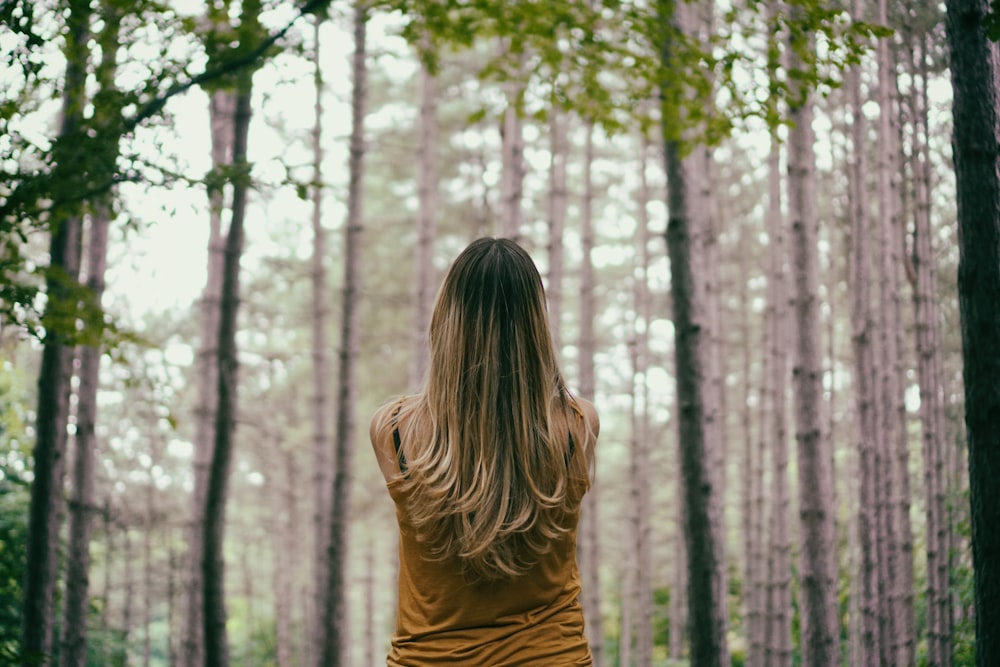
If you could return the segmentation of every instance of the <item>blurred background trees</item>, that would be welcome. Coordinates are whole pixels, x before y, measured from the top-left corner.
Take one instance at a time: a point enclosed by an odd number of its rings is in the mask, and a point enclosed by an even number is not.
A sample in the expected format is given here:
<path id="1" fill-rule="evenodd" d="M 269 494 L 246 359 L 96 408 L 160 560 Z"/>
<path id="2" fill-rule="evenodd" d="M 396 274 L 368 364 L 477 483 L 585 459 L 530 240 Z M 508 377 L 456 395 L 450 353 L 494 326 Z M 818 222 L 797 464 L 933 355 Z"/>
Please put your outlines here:
<path id="1" fill-rule="evenodd" d="M 958 289 L 957 187 L 951 157 L 951 96 L 943 12 L 936 3 L 697 3 L 387 0 L 365 4 L 286 0 L 140 3 L 117 0 L 15 0 L 4 3 L 0 226 L 0 660 L 73 665 L 264 665 L 381 664 L 393 624 L 396 548 L 393 508 L 368 452 L 365 423 L 377 405 L 420 384 L 430 300 L 444 267 L 467 242 L 482 234 L 515 236 L 531 251 L 546 279 L 556 340 L 572 387 L 597 402 L 603 420 L 597 479 L 580 534 L 588 629 L 597 665 L 973 664 L 975 618 Z"/>

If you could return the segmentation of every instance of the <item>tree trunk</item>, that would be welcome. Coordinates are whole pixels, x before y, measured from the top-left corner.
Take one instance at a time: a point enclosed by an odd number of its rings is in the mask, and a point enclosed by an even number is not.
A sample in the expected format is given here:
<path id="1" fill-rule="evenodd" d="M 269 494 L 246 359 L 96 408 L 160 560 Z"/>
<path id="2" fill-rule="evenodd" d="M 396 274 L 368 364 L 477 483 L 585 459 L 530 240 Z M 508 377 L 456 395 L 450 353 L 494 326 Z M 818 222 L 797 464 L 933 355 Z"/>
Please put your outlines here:
<path id="1" fill-rule="evenodd" d="M 523 157 L 524 145 L 517 90 L 510 90 L 507 95 L 507 105 L 503 114 L 501 131 L 502 147 L 501 205 L 502 214 L 500 236 L 515 240 L 519 240 L 523 217 L 522 205 L 524 170 L 524 161 Z"/>
<path id="2" fill-rule="evenodd" d="M 647 139 L 643 135 L 639 165 L 639 188 L 636 239 L 639 272 L 635 280 L 634 296 L 636 317 L 641 324 L 633 329 L 633 339 L 630 343 L 633 374 L 632 405 L 632 422 L 630 448 L 630 492 L 632 503 L 632 522 L 635 565 L 630 604 L 623 603 L 624 608 L 634 608 L 634 619 L 626 626 L 623 619 L 623 627 L 635 627 L 635 667 L 652 667 L 654 642 L 653 631 L 653 582 L 651 538 L 651 460 L 647 386 L 649 325 L 651 314 L 651 301 L 648 280 L 650 239 L 648 213 L 650 195 L 646 175 L 649 145 Z"/>
<path id="3" fill-rule="evenodd" d="M 848 195 L 850 230 L 850 290 L 852 341 L 854 368 L 853 380 L 856 412 L 855 424 L 858 468 L 857 543 L 860 549 L 859 602 L 861 617 L 861 665 L 875 667 L 880 666 L 881 634 L 879 628 L 879 570 L 877 516 L 876 443 L 876 429 L 879 422 L 875 404 L 874 327 L 871 310 L 871 260 L 867 208 L 865 141 L 866 128 L 862 106 L 860 65 L 854 65 L 847 71 L 847 89 L 851 114 L 850 131 L 851 148 L 848 169 Z M 853 0 L 851 4 L 854 19 L 858 21 L 861 10 L 860 0 Z"/>
<path id="4" fill-rule="evenodd" d="M 202 572 L 205 500 L 214 434 L 217 399 L 217 386 L 219 313 L 223 276 L 225 241 L 221 232 L 224 195 L 222 187 L 212 185 L 208 187 L 209 207 L 209 227 L 207 279 L 199 304 L 199 333 L 200 343 L 197 359 L 197 385 L 198 403 L 195 409 L 194 474 L 186 568 L 184 614 L 181 657 L 184 667 L 201 667 L 204 663 L 203 583 Z M 234 127 L 235 99 L 232 92 L 220 90 L 211 92 L 209 109 L 213 168 L 217 173 L 232 162 Z"/>
<path id="5" fill-rule="evenodd" d="M 124 575 L 123 580 L 123 594 L 121 628 L 121 652 L 116 664 L 130 665 L 129 656 L 130 639 L 132 632 L 132 610 L 135 581 L 134 582 L 132 543 L 130 527 L 126 524 L 122 526 Z"/>
<path id="6" fill-rule="evenodd" d="M 320 56 L 320 29 L 323 19 L 318 14 L 314 19 L 314 37 L 313 72 L 315 97 L 312 136 L 313 165 L 312 210 L 313 253 L 311 263 L 312 296 L 311 319 L 312 373 L 312 475 L 313 515 L 312 536 L 314 544 L 312 569 L 315 586 L 308 617 L 311 631 L 308 644 L 311 657 L 321 655 L 325 632 L 321 624 L 324 588 L 321 584 L 329 529 L 331 447 L 329 431 L 330 417 L 328 390 L 329 367 L 327 325 L 329 310 L 327 288 L 327 233 L 323 224 L 322 203 L 325 190 L 323 170 L 322 124 L 323 110 L 322 100 L 324 88 Z"/>
<path id="7" fill-rule="evenodd" d="M 328 548 L 326 597 L 324 607 L 324 627 L 326 635 L 319 667 L 338 667 L 352 662 L 348 651 L 348 616 L 346 610 L 346 593 L 348 554 L 348 523 L 351 517 L 349 502 L 351 489 L 355 424 L 355 381 L 359 339 L 359 316 L 363 225 L 364 125 L 367 85 L 366 46 L 367 10 L 361 1 L 355 4 L 352 106 L 352 127 L 350 143 L 348 206 L 344 244 L 344 278 L 341 321 L 341 341 L 339 355 L 338 390 L 336 402 L 335 467 L 331 500 L 331 530 Z"/>
<path id="8" fill-rule="evenodd" d="M 914 73 L 919 76 L 920 86 L 914 85 L 911 105 L 914 116 L 914 232 L 912 260 L 915 272 L 914 302 L 917 357 L 917 372 L 920 390 L 926 524 L 928 665 L 951 665 L 951 619 L 948 527 L 946 521 L 947 474 L 945 470 L 944 451 L 946 439 L 943 403 L 944 386 L 940 368 L 940 336 L 938 320 L 935 256 L 931 228 L 930 156 L 928 146 L 928 110 L 926 97 L 927 75 L 925 43 L 927 36 L 919 36 L 920 43 L 915 50 L 917 63 Z"/>
<path id="9" fill-rule="evenodd" d="M 568 118 L 561 114 L 553 103 L 549 110 L 550 163 L 549 170 L 548 215 L 549 221 L 548 248 L 548 281 L 547 290 L 550 324 L 554 345 L 557 355 L 561 355 L 562 341 L 563 287 L 564 263 L 563 238 L 565 223 L 567 196 L 566 174 Z"/>
<path id="10" fill-rule="evenodd" d="M 711 345 L 711 323 L 705 291 L 700 240 L 705 232 L 708 212 L 689 205 L 691 200 L 702 203 L 697 186 L 700 168 L 694 161 L 683 159 L 680 139 L 672 134 L 675 123 L 686 122 L 675 102 L 689 92 L 679 91 L 664 77 L 661 83 L 668 215 L 666 241 L 670 262 L 673 314 L 681 472 L 684 492 L 685 530 L 688 571 L 688 627 L 690 636 L 692 665 L 728 665 L 729 657 L 726 642 L 726 599 L 723 548 L 719 541 L 721 530 L 714 526 L 721 488 L 716 482 L 720 478 L 710 470 L 712 451 L 711 427 L 706 418 L 712 408 L 712 398 L 705 399 L 711 388 L 711 361 L 707 352 Z M 661 63 L 664 73 L 677 66 L 677 39 L 684 36 L 682 11 L 686 7 L 662 0 L 658 6 L 663 38 Z"/>
<path id="11" fill-rule="evenodd" d="M 593 210 L 594 196 L 592 178 L 594 125 L 588 121 L 586 125 L 586 139 L 583 171 L 584 183 L 581 222 L 580 312 L 579 335 L 579 391 L 582 398 L 594 401 L 596 389 L 594 363 L 596 348 L 594 321 L 596 308 L 594 291 L 595 285 L 592 255 L 594 245 Z M 583 589 L 583 605 L 587 635 L 593 658 L 593 667 L 603 667 L 605 658 L 599 543 L 598 500 L 599 486 L 595 483 L 583 500 L 578 551 Z"/>
<path id="12" fill-rule="evenodd" d="M 914 660 L 916 626 L 913 596 L 913 546 L 910 520 L 908 439 L 904 390 L 905 380 L 898 334 L 902 327 L 900 313 L 901 224 L 896 163 L 898 152 L 893 100 L 895 69 L 887 37 L 877 43 L 878 83 L 876 98 L 880 110 L 878 123 L 877 152 L 878 252 L 880 259 L 877 266 L 879 291 L 878 302 L 882 320 L 880 328 L 880 431 L 893 492 L 887 512 L 892 530 L 889 566 L 892 589 L 890 606 L 895 625 L 891 643 L 892 663 L 909 666 Z M 878 0 L 877 23 L 888 26 L 887 0 Z"/>
<path id="13" fill-rule="evenodd" d="M 272 515 L 273 520 L 270 527 L 273 539 L 272 545 L 274 556 L 274 593 L 276 657 L 276 667 L 292 667 L 293 646 L 291 617 L 292 613 L 292 577 L 293 567 L 291 553 L 295 539 L 295 532 L 290 519 L 297 512 L 295 491 L 298 483 L 298 476 L 296 472 L 295 457 L 286 452 L 282 452 L 284 461 L 284 484 L 275 488 L 274 506 L 283 508 L 283 512 Z"/>
<path id="14" fill-rule="evenodd" d="M 801 607 L 801 638 L 803 663 L 815 667 L 832 667 L 839 664 L 839 638 L 837 614 L 837 574 L 831 455 L 822 436 L 822 369 L 818 344 L 820 340 L 818 305 L 818 222 L 815 207 L 815 161 L 811 93 L 797 89 L 792 91 L 789 139 L 789 209 L 791 220 L 791 256 L 795 334 L 793 371 L 799 480 Z M 814 48 L 812 39 L 793 32 L 789 40 L 790 65 L 794 69 L 801 69 L 805 55 Z"/>
<path id="15" fill-rule="evenodd" d="M 102 323 L 91 322 L 95 337 L 80 351 L 80 361 L 73 478 L 73 495 L 69 505 L 69 542 L 67 550 L 60 663 L 64 667 L 84 667 L 87 653 L 87 622 L 89 602 L 90 546 L 94 501 L 95 427 L 97 415 L 97 395 L 101 354 Z M 88 239 L 87 298 L 95 312 L 100 312 L 107 260 L 108 233 L 112 212 L 109 198 L 102 198 L 93 205 Z M 114 90 L 119 18 L 113 9 L 105 5 L 102 9 L 105 27 L 100 36 L 102 59 L 96 73 L 100 90 L 95 99 L 95 118 L 103 127 L 112 124 L 115 118 L 103 102 Z M 112 162 L 118 155 L 118 143 L 108 149 L 107 159 Z"/>
<path id="16" fill-rule="evenodd" d="M 951 57 L 954 125 L 953 148 L 956 173 L 960 259 L 958 279 L 963 348 L 966 435 L 968 445 L 973 558 L 975 581 L 976 659 L 979 667 L 1000 664 L 1000 533 L 995 529 L 1000 524 L 997 473 L 1000 468 L 1000 371 L 1000 271 L 1000 169 L 997 152 L 998 53 L 996 45 L 986 40 L 981 21 L 987 9 L 986 0 L 947 0 L 947 26 Z"/>
<path id="17" fill-rule="evenodd" d="M 772 475 L 770 520 L 768 527 L 767 591 L 764 663 L 768 667 L 790 667 L 792 658 L 791 631 L 792 596 L 791 591 L 791 543 L 789 535 L 788 444 L 786 394 L 788 386 L 788 350 L 791 344 L 788 325 L 788 289 L 786 275 L 786 251 L 785 230 L 781 204 L 781 143 L 774 128 L 771 134 L 771 148 L 768 159 L 768 235 L 769 239 L 768 252 L 767 320 L 768 332 L 767 354 L 769 361 L 765 365 L 770 374 L 768 389 Z"/>
<path id="18" fill-rule="evenodd" d="M 437 161 L 437 101 L 436 80 L 426 67 L 422 65 L 420 79 L 420 103 L 418 161 L 418 192 L 419 204 L 416 229 L 417 237 L 414 260 L 414 278 L 413 363 L 410 376 L 411 387 L 416 388 L 425 376 L 429 359 L 428 333 L 436 280 L 433 259 L 433 253 L 436 230 L 435 220 L 437 215 L 438 184 Z"/>
<path id="19" fill-rule="evenodd" d="M 74 353 L 71 337 L 76 308 L 75 299 L 70 292 L 78 277 L 81 252 L 81 211 L 64 207 L 56 210 L 50 223 L 50 263 L 46 278 L 47 301 L 42 323 L 45 327 L 44 344 L 38 382 L 38 406 L 36 414 L 36 435 L 24 574 L 20 649 L 24 665 L 48 665 L 52 657 L 54 612 L 53 603 L 57 573 L 67 431 Z M 73 146 L 81 127 L 86 100 L 85 81 L 87 72 L 90 8 L 87 2 L 71 2 L 68 15 L 65 54 L 67 60 L 59 135 L 53 148 L 57 171 L 74 169 Z"/>
<path id="20" fill-rule="evenodd" d="M 244 242 L 244 225 L 250 174 L 246 157 L 251 108 L 252 71 L 244 71 L 239 74 L 233 128 L 233 163 L 234 171 L 231 218 L 226 239 L 219 317 L 218 343 L 217 392 L 213 448 L 207 483 L 204 510 L 204 550 L 202 563 L 204 655 L 206 667 L 225 667 L 229 664 L 224 587 L 225 567 L 223 551 L 226 507 L 236 418 L 238 360 L 236 342 L 240 263 Z M 250 0 L 243 5 L 240 27 L 244 39 L 255 35 L 260 5 L 258 0 Z"/>

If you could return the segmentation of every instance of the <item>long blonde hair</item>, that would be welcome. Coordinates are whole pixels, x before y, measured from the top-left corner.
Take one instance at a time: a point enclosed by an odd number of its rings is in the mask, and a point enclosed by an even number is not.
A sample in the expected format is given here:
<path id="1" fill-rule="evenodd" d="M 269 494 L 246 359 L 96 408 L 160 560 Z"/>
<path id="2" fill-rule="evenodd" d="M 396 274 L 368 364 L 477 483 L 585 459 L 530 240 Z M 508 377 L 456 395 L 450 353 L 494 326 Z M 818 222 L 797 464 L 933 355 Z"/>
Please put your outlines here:
<path id="1" fill-rule="evenodd" d="M 573 443 L 568 431 L 571 399 L 560 374 L 550 332 L 541 277 L 528 254 L 510 239 L 481 238 L 468 246 L 454 261 L 439 290 L 430 325 L 430 363 L 423 391 L 404 404 L 398 420 L 407 458 L 408 513 L 420 539 L 437 558 L 457 557 L 471 580 L 503 580 L 523 574 L 549 550 L 552 542 L 569 531 L 573 479 L 587 480 L 586 450 L 591 435 L 584 427 L 582 442 Z"/>

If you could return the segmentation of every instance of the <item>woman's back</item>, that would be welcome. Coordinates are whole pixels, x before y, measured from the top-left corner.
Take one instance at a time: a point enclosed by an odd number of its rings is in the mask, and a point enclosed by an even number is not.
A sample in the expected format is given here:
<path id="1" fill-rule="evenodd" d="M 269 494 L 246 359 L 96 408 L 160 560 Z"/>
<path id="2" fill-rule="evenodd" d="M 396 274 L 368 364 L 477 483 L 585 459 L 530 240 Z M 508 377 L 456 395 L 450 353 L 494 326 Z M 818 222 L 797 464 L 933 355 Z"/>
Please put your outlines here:
<path id="1" fill-rule="evenodd" d="M 451 264 L 437 297 L 429 329 L 430 363 L 421 392 L 380 410 L 372 420 L 371 439 L 396 507 L 400 533 L 399 617 L 389 663 L 409 666 L 451 664 L 474 666 L 525 665 L 555 667 L 591 664 L 579 599 L 580 583 L 575 554 L 580 502 L 589 485 L 599 421 L 592 405 L 569 395 L 559 369 L 550 331 L 541 277 L 529 255 L 512 240 L 484 238 L 471 243 Z"/>
<path id="2" fill-rule="evenodd" d="M 586 449 L 570 443 L 586 443 L 596 432 L 596 415 L 589 404 L 581 401 L 582 411 L 563 421 L 568 465 L 580 473 L 570 483 L 568 508 L 560 519 L 569 530 L 550 545 L 550 549 L 525 574 L 509 580 L 469 581 L 457 556 L 441 559 L 419 537 L 409 517 L 408 504 L 414 488 L 406 489 L 393 437 L 400 432 L 391 415 L 399 406 L 387 405 L 372 420 L 372 440 L 396 508 L 400 532 L 399 555 L 399 591 L 396 628 L 388 661 L 389 666 L 455 665 L 499 667 L 504 665 L 566 667 L 591 664 L 590 651 L 584 635 L 583 613 L 579 598 L 580 581 L 576 558 L 576 529 L 581 499 L 588 487 Z M 401 460 L 406 461 L 406 443 L 400 442 Z"/>

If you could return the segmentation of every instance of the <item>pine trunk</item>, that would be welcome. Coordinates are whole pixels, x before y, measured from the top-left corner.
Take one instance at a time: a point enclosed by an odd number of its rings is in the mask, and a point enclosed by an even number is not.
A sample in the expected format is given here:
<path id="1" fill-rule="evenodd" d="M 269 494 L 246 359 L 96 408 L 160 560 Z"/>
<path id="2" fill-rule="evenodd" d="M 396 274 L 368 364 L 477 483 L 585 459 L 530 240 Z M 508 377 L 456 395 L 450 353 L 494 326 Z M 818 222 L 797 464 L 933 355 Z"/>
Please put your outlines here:
<path id="1" fill-rule="evenodd" d="M 563 237 L 565 225 L 567 194 L 566 172 L 568 119 L 561 115 L 554 105 L 549 111 L 550 164 L 549 169 L 548 215 L 548 282 L 547 287 L 548 309 L 553 340 L 557 354 L 561 355 L 562 341 L 563 286 L 564 264 Z"/>
<path id="2" fill-rule="evenodd" d="M 861 644 L 860 666 L 880 666 L 881 636 L 879 625 L 879 600 L 878 505 L 876 499 L 878 494 L 876 429 L 879 422 L 875 404 L 874 325 L 871 310 L 871 260 L 867 208 L 865 144 L 866 126 L 862 109 L 860 65 L 854 65 L 847 71 L 847 89 L 851 114 L 850 131 L 851 148 L 848 169 L 848 195 L 850 230 L 850 302 L 854 372 L 853 377 L 856 417 L 855 422 L 857 455 L 858 491 L 856 528 L 858 532 L 857 543 L 860 550 L 859 593 Z M 852 0 L 852 13 L 857 21 L 860 13 L 860 1 Z"/>
<path id="3" fill-rule="evenodd" d="M 75 320 L 76 305 L 69 291 L 78 278 L 81 253 L 81 212 L 64 205 L 55 211 L 50 223 L 49 268 L 46 279 L 47 301 L 43 318 L 45 331 L 38 383 L 38 401 L 25 565 L 24 571 L 20 652 L 24 665 L 49 665 L 53 650 L 54 597 L 57 575 L 67 433 L 74 354 L 69 327 Z M 89 3 L 73 2 L 68 13 L 65 53 L 67 63 L 59 135 L 53 148 L 57 171 L 74 169 L 74 150 L 87 101 L 85 87 L 91 14 Z"/>
<path id="4" fill-rule="evenodd" d="M 202 561 L 203 597 L 202 601 L 205 667 L 226 667 L 229 663 L 229 651 L 226 630 L 224 542 L 225 517 L 236 420 L 237 382 L 237 356 L 236 337 L 239 300 L 239 270 L 244 241 L 244 227 L 249 181 L 247 146 L 251 109 L 251 72 L 242 72 L 238 84 L 233 126 L 232 160 L 234 171 L 231 217 L 226 239 L 220 300 L 217 352 L 217 396 L 212 454 L 208 475 L 204 508 L 204 551 Z M 259 2 L 254 1 L 244 4 L 241 29 L 248 30 L 246 23 L 255 22 L 260 8 Z"/>
<path id="5" fill-rule="evenodd" d="M 221 232 L 224 195 L 222 188 L 213 186 L 208 188 L 209 204 L 209 227 L 207 279 L 199 304 L 200 345 L 197 358 L 197 385 L 198 403 L 195 409 L 194 472 L 185 582 L 185 607 L 181 656 L 184 667 L 202 667 L 204 660 L 203 607 L 203 583 L 202 572 L 205 499 L 212 448 L 217 400 L 217 344 L 225 242 Z M 235 99 L 230 91 L 214 91 L 211 96 L 209 108 L 213 169 L 218 171 L 231 163 Z"/>
<path id="6" fill-rule="evenodd" d="M 887 513 L 892 531 L 889 556 L 891 616 L 895 623 L 892 635 L 890 664 L 909 665 L 914 661 L 916 626 L 913 593 L 913 542 L 910 518 L 909 456 L 904 389 L 905 380 L 898 334 L 902 328 L 900 310 L 901 223 L 897 177 L 897 132 L 893 101 L 895 66 L 891 56 L 888 39 L 882 38 L 877 45 L 878 79 L 876 98 L 879 108 L 876 167 L 878 215 L 878 302 L 882 318 L 880 329 L 880 429 L 892 492 Z M 878 0 L 877 23 L 888 26 L 887 0 Z"/>
<path id="7" fill-rule="evenodd" d="M 359 320 L 363 219 L 364 124 L 367 86 L 366 47 L 367 11 L 363 3 L 358 1 L 355 5 L 352 106 L 352 129 L 350 139 L 348 206 L 344 243 L 344 276 L 341 321 L 341 335 L 336 403 L 335 468 L 333 481 L 326 593 L 323 627 L 326 633 L 319 666 L 334 667 L 353 663 L 348 651 L 348 616 L 346 607 L 348 550 L 348 525 L 351 515 L 349 503 L 353 468 L 353 448 L 356 418 L 355 411 L 356 390 L 355 381 L 360 331 Z"/>
<path id="8" fill-rule="evenodd" d="M 822 374 L 818 304 L 818 221 L 816 212 L 813 116 L 811 94 L 794 89 L 790 117 L 788 170 L 792 281 L 795 285 L 792 297 L 795 330 L 793 376 L 799 480 L 801 611 L 801 639 L 803 663 L 815 667 L 832 667 L 839 664 L 839 638 L 837 614 L 837 582 L 835 520 L 831 466 L 832 456 L 822 435 Z M 789 39 L 790 66 L 794 69 L 803 67 L 802 54 L 815 48 L 811 40 L 794 34 Z"/>
<path id="9" fill-rule="evenodd" d="M 414 276 L 413 363 L 410 375 L 410 386 L 416 388 L 425 376 L 429 359 L 428 333 L 436 280 L 433 259 L 436 225 L 438 190 L 437 155 L 437 89 L 435 77 L 422 65 L 420 77 L 420 115 L 419 119 L 418 172 L 417 176 L 419 204 L 416 226 L 417 239 L 414 258 Z"/>
<path id="10" fill-rule="evenodd" d="M 963 347 L 966 435 L 968 445 L 973 558 L 975 582 L 976 661 L 980 667 L 1000 664 L 1000 531 L 1000 506 L 997 502 L 997 472 L 1000 468 L 1000 361 L 1000 263 L 1000 167 L 996 150 L 997 143 L 998 55 L 996 45 L 986 40 L 981 21 L 988 8 L 985 0 L 947 0 L 948 41 L 951 49 L 954 127 L 953 150 L 956 169 L 960 260 L 958 278 Z"/>
<path id="11" fill-rule="evenodd" d="M 593 144 L 594 126 L 589 121 L 586 125 L 585 152 L 583 169 L 584 187 L 581 222 L 580 312 L 579 335 L 579 394 L 586 399 L 594 402 L 596 389 L 594 359 L 596 348 L 594 325 L 596 307 L 595 298 L 595 282 L 592 258 L 594 245 L 593 210 L 593 167 L 594 153 Z M 578 551 L 583 589 L 583 604 L 586 630 L 592 654 L 594 667 L 603 667 L 605 663 L 605 652 L 600 571 L 598 504 L 599 485 L 595 482 L 582 502 L 580 534 Z"/>
<path id="12" fill-rule="evenodd" d="M 920 388 L 920 403 L 926 520 L 928 665 L 946 667 L 951 664 L 951 616 L 948 530 L 946 512 L 947 477 L 945 467 L 944 452 L 946 436 L 944 420 L 943 397 L 944 386 L 940 370 L 940 337 L 937 298 L 935 258 L 930 217 L 931 213 L 930 156 L 928 146 L 928 110 L 926 96 L 927 77 L 925 37 L 921 37 L 916 53 L 920 86 L 914 85 L 911 105 L 914 115 L 914 231 L 912 260 L 916 279 L 914 298 L 918 380 Z"/>
<path id="13" fill-rule="evenodd" d="M 330 416 L 328 390 L 329 367 L 327 326 L 329 310 L 327 288 L 327 231 L 323 224 L 323 198 L 325 191 L 323 176 L 323 94 L 324 86 L 320 56 L 320 31 L 322 20 L 318 14 L 314 19 L 313 81 L 315 94 L 312 139 L 313 164 L 312 211 L 313 250 L 311 262 L 311 289 L 312 403 L 311 407 L 312 427 L 312 491 L 313 513 L 312 537 L 314 545 L 312 568 L 315 586 L 308 617 L 311 629 L 309 645 L 310 656 L 321 655 L 324 633 L 321 623 L 324 586 L 320 585 L 324 578 L 323 567 L 329 530 L 329 494 L 332 451 L 329 432 Z"/>
<path id="14" fill-rule="evenodd" d="M 87 623 L 89 604 L 90 545 L 94 507 L 95 432 L 101 351 L 102 323 L 90 323 L 95 335 L 80 351 L 80 362 L 73 473 L 73 494 L 69 504 L 69 541 L 66 558 L 65 591 L 60 658 L 62 667 L 84 667 L 87 654 Z M 92 207 L 87 245 L 87 299 L 96 312 L 100 312 L 107 260 L 108 233 L 112 212 L 109 199 L 101 198 Z M 116 12 L 105 4 L 101 9 L 106 27 L 99 37 L 103 56 L 96 75 L 100 89 L 96 100 L 95 119 L 105 125 L 114 119 L 106 116 L 109 110 L 101 103 L 106 96 L 114 93 L 114 79 L 118 41 L 118 17 Z M 119 150 L 117 145 L 110 148 L 106 159 L 114 161 Z"/>
<path id="15" fill-rule="evenodd" d="M 632 523 L 634 540 L 635 578 L 631 593 L 632 604 L 624 606 L 634 609 L 634 617 L 628 627 L 634 626 L 635 667 L 652 667 L 654 643 L 653 632 L 653 582 L 651 536 L 651 448 L 649 428 L 647 383 L 649 326 L 651 315 L 651 299 L 648 281 L 650 239 L 648 213 L 650 194 L 646 176 L 649 143 L 643 136 L 639 165 L 639 189 L 636 240 L 639 273 L 636 277 L 634 295 L 636 316 L 641 324 L 635 327 L 631 343 L 633 379 L 632 402 L 632 432 L 630 451 L 630 491 L 632 502 Z"/>
<path id="16" fill-rule="evenodd" d="M 523 217 L 522 205 L 524 166 L 523 154 L 524 148 L 522 121 L 519 114 L 516 93 L 509 93 L 501 127 L 502 149 L 501 205 L 502 213 L 500 236 L 515 240 L 519 240 Z"/>
<path id="17" fill-rule="evenodd" d="M 720 475 L 712 471 L 713 435 L 717 425 L 709 422 L 715 403 L 712 393 L 711 324 L 704 271 L 704 238 L 709 212 L 691 204 L 704 204 L 699 186 L 706 165 L 695 159 L 683 159 L 680 138 L 673 135 L 672 122 L 684 122 L 675 101 L 690 91 L 666 88 L 675 85 L 664 78 L 663 128 L 668 214 L 666 241 L 670 264 L 673 313 L 680 453 L 688 575 L 687 590 L 690 654 L 693 665 L 729 665 L 726 637 L 726 600 L 721 526 L 716 526 L 721 489 L 717 482 Z M 677 66 L 674 40 L 685 37 L 684 5 L 661 1 L 659 8 L 659 19 L 663 34 L 662 67 L 665 73 Z M 691 155 L 705 154 L 696 148 Z"/>
<path id="18" fill-rule="evenodd" d="M 776 130 L 772 130 L 771 145 L 768 161 L 769 176 L 768 231 L 768 286 L 767 290 L 768 332 L 767 354 L 769 361 L 765 365 L 771 376 L 768 383 L 772 477 L 770 518 L 768 526 L 767 592 L 764 664 L 768 667 L 790 667 L 792 658 L 791 631 L 792 598 L 791 589 L 791 544 L 788 525 L 789 517 L 787 405 L 789 332 L 787 303 L 789 293 L 786 276 L 786 247 L 784 222 L 781 206 L 780 144 Z"/>

